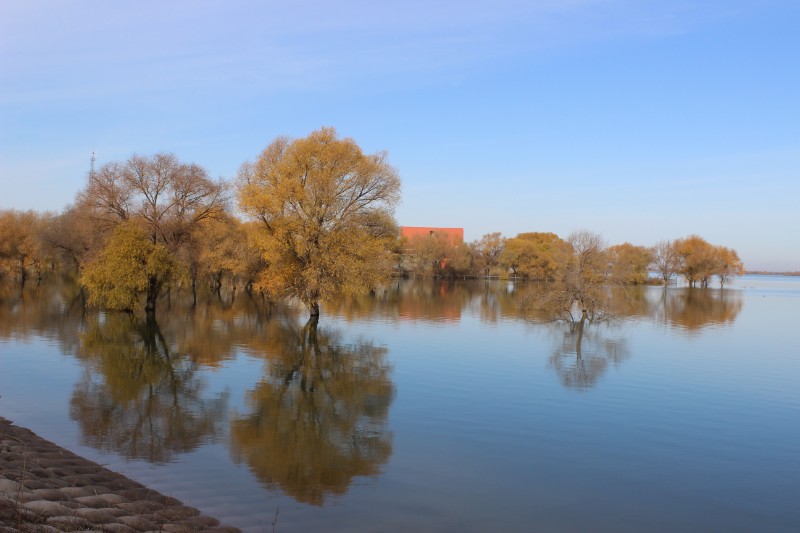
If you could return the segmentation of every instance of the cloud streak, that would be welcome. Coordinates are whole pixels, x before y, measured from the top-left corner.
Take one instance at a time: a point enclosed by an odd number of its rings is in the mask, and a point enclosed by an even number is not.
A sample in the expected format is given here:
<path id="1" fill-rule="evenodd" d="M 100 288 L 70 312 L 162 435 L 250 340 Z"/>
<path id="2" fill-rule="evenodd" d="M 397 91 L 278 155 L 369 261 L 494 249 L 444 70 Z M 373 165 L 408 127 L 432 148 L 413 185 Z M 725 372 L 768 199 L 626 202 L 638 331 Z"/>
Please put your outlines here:
<path id="1" fill-rule="evenodd" d="M 389 85 L 414 79 L 416 75 L 447 77 L 492 63 L 545 54 L 550 50 L 611 39 L 676 31 L 716 15 L 712 10 L 689 10 L 683 2 L 636 2 L 617 0 L 503 1 L 413 2 L 288 2 L 279 4 L 239 2 L 138 2 L 134 3 L 82 2 L 25 3 L 4 6 L 0 43 L 2 105 L 75 99 L 148 92 L 195 90 L 218 91 L 253 87 L 268 93 L 290 90 L 318 90 L 322 87 L 357 86 L 365 81 Z"/>

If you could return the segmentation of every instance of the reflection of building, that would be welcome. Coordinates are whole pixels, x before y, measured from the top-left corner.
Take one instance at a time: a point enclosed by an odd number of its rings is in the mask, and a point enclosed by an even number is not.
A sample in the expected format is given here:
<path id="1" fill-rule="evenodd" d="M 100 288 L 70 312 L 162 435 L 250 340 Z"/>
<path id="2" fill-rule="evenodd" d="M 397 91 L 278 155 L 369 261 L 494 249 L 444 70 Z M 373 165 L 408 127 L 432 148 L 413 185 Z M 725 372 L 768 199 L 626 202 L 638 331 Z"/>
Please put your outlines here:
<path id="1" fill-rule="evenodd" d="M 409 239 L 409 240 L 417 237 L 432 236 L 445 236 L 449 240 L 450 244 L 455 244 L 463 242 L 464 236 L 464 232 L 463 228 L 447 228 L 425 227 L 421 227 L 401 226 L 400 230 L 401 230 L 400 236 Z"/>
<path id="2" fill-rule="evenodd" d="M 460 321 L 462 309 L 470 300 L 470 293 L 462 287 L 458 287 L 446 282 L 436 282 L 432 284 L 405 284 L 405 287 L 412 289 L 402 291 L 397 302 L 398 318 L 402 320 L 445 321 Z"/>

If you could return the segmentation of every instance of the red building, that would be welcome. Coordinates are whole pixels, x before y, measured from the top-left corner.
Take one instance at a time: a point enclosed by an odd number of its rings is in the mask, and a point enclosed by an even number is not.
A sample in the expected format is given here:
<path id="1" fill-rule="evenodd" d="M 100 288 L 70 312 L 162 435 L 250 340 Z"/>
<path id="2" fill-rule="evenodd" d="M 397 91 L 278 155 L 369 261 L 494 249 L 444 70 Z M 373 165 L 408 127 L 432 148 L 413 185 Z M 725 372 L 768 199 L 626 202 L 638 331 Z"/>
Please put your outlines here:
<path id="1" fill-rule="evenodd" d="M 464 236 L 464 232 L 463 228 L 447 228 L 425 227 L 419 227 L 401 226 L 400 236 L 410 240 L 416 237 L 422 236 L 439 235 L 445 235 L 450 240 L 451 244 L 455 244 L 463 242 Z"/>

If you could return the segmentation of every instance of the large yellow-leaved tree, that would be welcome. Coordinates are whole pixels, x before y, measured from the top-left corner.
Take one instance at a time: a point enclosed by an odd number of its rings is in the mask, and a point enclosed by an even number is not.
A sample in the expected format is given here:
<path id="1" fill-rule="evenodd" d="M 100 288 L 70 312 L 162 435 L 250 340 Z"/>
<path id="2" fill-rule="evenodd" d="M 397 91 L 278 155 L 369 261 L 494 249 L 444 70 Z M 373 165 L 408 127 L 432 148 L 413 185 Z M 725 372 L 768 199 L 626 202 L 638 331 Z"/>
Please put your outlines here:
<path id="1" fill-rule="evenodd" d="M 339 139 L 334 128 L 322 128 L 301 139 L 276 138 L 253 163 L 245 163 L 240 170 L 238 180 L 238 196 L 240 209 L 260 222 L 262 228 L 258 244 L 267 265 L 256 285 L 273 297 L 297 297 L 307 306 L 312 317 L 319 317 L 319 303 L 341 295 L 367 291 L 382 283 L 391 272 L 392 260 L 390 249 L 398 234 L 392 212 L 400 197 L 400 180 L 396 171 L 388 162 L 386 153 L 364 154 L 352 138 Z"/>

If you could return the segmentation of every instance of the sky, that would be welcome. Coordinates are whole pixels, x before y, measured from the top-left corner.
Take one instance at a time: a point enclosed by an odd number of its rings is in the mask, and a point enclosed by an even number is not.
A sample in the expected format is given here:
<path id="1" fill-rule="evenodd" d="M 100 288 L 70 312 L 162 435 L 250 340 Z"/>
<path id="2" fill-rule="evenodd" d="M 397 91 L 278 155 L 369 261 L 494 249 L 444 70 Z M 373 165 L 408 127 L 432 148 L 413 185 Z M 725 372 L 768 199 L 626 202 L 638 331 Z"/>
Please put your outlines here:
<path id="1" fill-rule="evenodd" d="M 562 236 L 584 229 L 598 233 L 610 244 L 628 242 L 644 246 L 697 233 L 711 243 L 735 248 L 749 270 L 800 270 L 800 3 L 795 0 L 555 0 L 251 1 L 139 1 L 135 2 L 0 0 L 0 208 L 61 211 L 84 185 L 93 151 L 98 164 L 166 151 L 205 167 L 212 176 L 231 180 L 242 163 L 253 160 L 278 135 L 301 137 L 323 126 L 334 126 L 341 137 L 352 137 L 368 153 L 385 149 L 403 181 L 403 198 L 395 213 L 400 225 L 463 227 L 468 241 L 497 230 L 510 237 L 522 232 L 550 231 Z"/>

